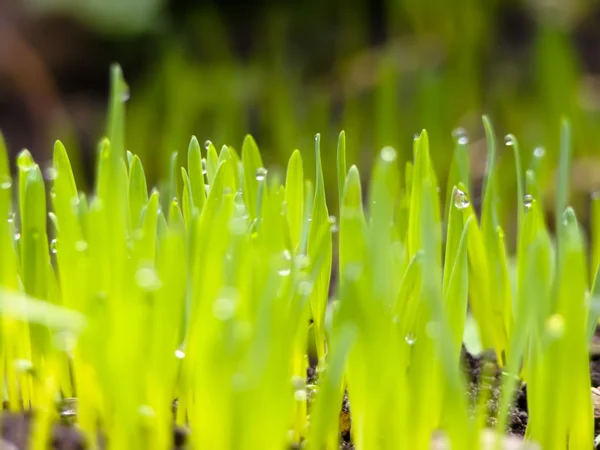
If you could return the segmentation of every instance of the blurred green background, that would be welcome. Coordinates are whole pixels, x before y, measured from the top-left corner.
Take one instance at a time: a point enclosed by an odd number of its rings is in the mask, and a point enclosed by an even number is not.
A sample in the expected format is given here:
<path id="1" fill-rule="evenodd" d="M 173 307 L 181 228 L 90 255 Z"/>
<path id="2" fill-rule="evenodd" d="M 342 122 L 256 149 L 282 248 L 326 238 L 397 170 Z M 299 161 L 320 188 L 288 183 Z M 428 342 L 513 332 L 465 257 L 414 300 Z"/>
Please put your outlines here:
<path id="1" fill-rule="evenodd" d="M 13 154 L 27 146 L 38 161 L 49 161 L 53 140 L 61 138 L 75 161 L 80 187 L 91 187 L 96 144 L 103 133 L 110 62 L 120 62 L 130 87 L 126 138 L 127 148 L 142 157 L 148 177 L 156 182 L 167 176 L 171 152 L 177 151 L 184 162 L 190 136 L 239 149 L 245 133 L 253 133 L 270 170 L 283 169 L 291 152 L 298 147 L 305 155 L 308 172 L 312 174 L 314 133 L 321 133 L 330 203 L 335 207 L 335 148 L 339 130 L 346 129 L 349 160 L 367 174 L 376 152 L 386 145 L 395 146 L 404 162 L 411 157 L 413 135 L 426 127 L 441 186 L 445 181 L 453 148 L 452 131 L 462 126 L 469 138 L 475 179 L 483 175 L 485 154 L 481 114 L 488 114 L 497 129 L 502 187 L 507 199 L 516 194 L 512 150 L 506 151 L 501 138 L 510 131 L 520 140 L 525 168 L 535 147 L 546 149 L 546 194 L 551 198 L 561 115 L 569 116 L 573 126 L 575 153 L 573 202 L 585 222 L 589 193 L 600 189 L 600 6 L 597 0 L 331 0 L 292 2 L 219 2 L 152 0 L 0 0 L 0 124 Z M 505 202 L 502 212 L 509 218 L 510 202 Z"/>

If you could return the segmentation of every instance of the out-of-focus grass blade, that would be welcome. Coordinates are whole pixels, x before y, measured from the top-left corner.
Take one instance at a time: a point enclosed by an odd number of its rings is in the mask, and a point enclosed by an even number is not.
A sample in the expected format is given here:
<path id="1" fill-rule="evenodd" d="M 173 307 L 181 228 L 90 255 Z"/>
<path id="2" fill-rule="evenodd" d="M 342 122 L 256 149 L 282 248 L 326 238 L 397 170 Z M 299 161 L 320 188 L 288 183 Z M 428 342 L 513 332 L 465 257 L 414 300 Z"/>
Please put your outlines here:
<path id="1" fill-rule="evenodd" d="M 243 141 L 242 150 L 242 160 L 244 171 L 244 179 L 243 192 L 244 200 L 247 206 L 251 219 L 254 220 L 257 216 L 257 202 L 259 181 L 257 179 L 257 170 L 263 168 L 263 162 L 257 145 L 252 136 L 247 135 Z"/>
<path id="2" fill-rule="evenodd" d="M 82 333 L 85 329 L 87 325 L 87 321 L 84 315 L 79 312 L 50 303 L 17 291 L 2 289 L 0 292 L 0 313 L 4 316 L 17 320 L 39 325 L 43 327 L 47 327 L 54 330 L 67 331 L 78 334 Z"/>
<path id="3" fill-rule="evenodd" d="M 325 336 L 324 323 L 326 307 L 329 293 L 329 288 L 332 258 L 331 235 L 330 233 L 324 249 L 324 260 L 319 274 L 315 282 L 311 299 L 311 307 L 313 315 L 313 324 L 315 331 L 318 357 L 324 364 L 325 352 Z M 316 166 L 316 180 L 315 195 L 312 210 L 310 229 L 308 240 L 308 255 L 311 260 L 316 260 L 320 255 L 316 253 L 317 248 L 315 246 L 320 235 L 326 231 L 330 230 L 329 216 L 326 201 L 320 147 L 320 135 L 317 134 L 315 138 Z"/>
<path id="4" fill-rule="evenodd" d="M 130 166 L 129 179 L 129 199 L 130 221 L 133 230 L 137 229 L 140 223 L 141 212 L 144 205 L 146 205 L 148 201 L 148 193 L 145 174 L 142 164 L 138 156 L 136 154 L 132 159 Z"/>
<path id="5" fill-rule="evenodd" d="M 194 209 L 193 205 L 191 185 L 189 177 L 186 170 L 182 167 L 181 169 L 183 182 L 182 205 L 182 210 L 185 222 L 186 231 L 190 229 Z"/>
<path id="6" fill-rule="evenodd" d="M 340 213 L 339 248 L 339 262 L 340 278 L 344 279 L 349 266 L 354 265 L 356 266 L 350 270 L 361 270 L 360 265 L 363 264 L 366 254 L 366 244 L 365 239 L 366 223 L 363 210 L 361 185 L 359 172 L 356 166 L 353 165 L 350 169 L 346 178 L 343 194 Z"/>
<path id="7" fill-rule="evenodd" d="M 557 257 L 560 258 L 561 246 L 560 233 L 563 228 L 561 225 L 564 212 L 566 208 L 569 195 L 569 177 L 571 162 L 571 129 L 570 124 L 564 117 L 561 123 L 560 147 L 557 184 L 556 193 L 555 216 L 555 227 L 558 238 L 558 248 Z"/>
<path id="8" fill-rule="evenodd" d="M 206 142 L 205 147 L 207 151 L 206 162 L 206 170 L 207 180 L 210 188 L 212 188 L 219 164 L 219 159 L 218 154 L 215 147 L 212 142 L 208 141 Z"/>
<path id="9" fill-rule="evenodd" d="M 200 213 L 206 200 L 206 194 L 204 170 L 202 164 L 201 148 L 195 136 L 193 136 L 190 142 L 188 150 L 188 171 L 192 193 L 193 205 Z"/>
<path id="10" fill-rule="evenodd" d="M 346 178 L 347 171 L 346 166 L 346 141 L 345 132 L 341 131 L 338 139 L 337 156 L 337 168 L 338 190 L 338 207 L 341 208 L 342 199 L 343 195 Z"/>
<path id="11" fill-rule="evenodd" d="M 129 88 L 123 77 L 121 67 L 117 64 L 112 64 L 110 70 L 110 96 L 108 116 L 108 125 L 107 136 L 113 148 L 114 161 L 118 161 L 126 158 L 125 147 L 125 103 L 129 97 Z"/>
<path id="12" fill-rule="evenodd" d="M 304 216 L 304 178 L 302 158 L 300 152 L 296 149 L 292 154 L 289 160 L 287 168 L 285 190 L 286 216 L 292 248 L 295 252 L 299 251 L 300 240 L 303 220 Z"/>

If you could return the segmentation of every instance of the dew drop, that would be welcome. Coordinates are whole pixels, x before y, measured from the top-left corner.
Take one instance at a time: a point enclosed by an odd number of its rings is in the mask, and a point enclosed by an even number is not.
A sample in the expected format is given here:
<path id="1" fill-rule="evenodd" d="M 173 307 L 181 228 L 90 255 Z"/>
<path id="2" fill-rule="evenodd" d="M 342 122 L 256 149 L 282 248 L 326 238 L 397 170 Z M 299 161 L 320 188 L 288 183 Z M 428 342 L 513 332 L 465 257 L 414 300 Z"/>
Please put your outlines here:
<path id="1" fill-rule="evenodd" d="M 523 200 L 525 209 L 528 210 L 531 208 L 534 199 L 532 195 L 528 194 L 524 196 Z"/>
<path id="2" fill-rule="evenodd" d="M 213 143 L 209 140 L 206 140 L 204 144 L 204 148 L 207 150 L 209 149 L 212 144 Z"/>
<path id="3" fill-rule="evenodd" d="M 306 381 L 304 377 L 296 375 L 295 375 L 291 377 L 291 382 L 293 387 L 295 391 L 303 389 L 305 389 L 306 385 Z"/>
<path id="4" fill-rule="evenodd" d="M 88 247 L 88 243 L 86 241 L 82 240 L 78 240 L 75 244 L 75 247 L 78 252 L 84 252 L 86 251 Z"/>
<path id="5" fill-rule="evenodd" d="M 52 181 L 56 179 L 58 175 L 58 171 L 53 167 L 47 167 L 44 171 L 44 178 L 49 181 Z"/>
<path id="6" fill-rule="evenodd" d="M 294 396 L 295 401 L 300 402 L 305 402 L 307 399 L 307 394 L 305 389 L 300 389 L 295 391 Z"/>
<path id="7" fill-rule="evenodd" d="M 454 194 L 454 204 L 456 208 L 460 210 L 464 209 L 468 207 L 470 203 L 468 198 L 466 194 L 461 190 L 457 188 Z"/>
<path id="8" fill-rule="evenodd" d="M 144 266 L 146 267 L 140 267 L 136 272 L 135 277 L 135 281 L 139 288 L 147 292 L 151 292 L 156 291 L 162 286 L 162 283 L 158 276 L 156 270 L 152 267 Z"/>
<path id="9" fill-rule="evenodd" d="M 52 254 L 56 254 L 57 252 L 57 239 L 52 239 L 50 243 L 50 250 Z"/>
<path id="10" fill-rule="evenodd" d="M 339 228 L 337 224 L 336 217 L 332 215 L 330 215 L 328 220 L 330 225 L 330 229 L 332 233 L 336 233 L 339 229 Z"/>
<path id="11" fill-rule="evenodd" d="M 16 243 L 17 242 L 21 239 L 21 234 L 18 232 L 17 231 L 14 235 L 14 239 Z"/>
<path id="12" fill-rule="evenodd" d="M 12 179 L 10 176 L 6 175 L 0 178 L 0 189 L 5 189 L 3 190 L 10 189 L 12 185 Z"/>
<path id="13" fill-rule="evenodd" d="M 142 417 L 147 418 L 152 418 L 155 416 L 155 412 L 153 408 L 151 406 L 147 405 L 140 405 L 139 409 L 138 407 L 138 412 Z"/>
<path id="14" fill-rule="evenodd" d="M 457 127 L 459 128 L 455 128 L 452 132 L 452 137 L 456 140 L 458 144 L 462 145 L 466 145 L 469 141 L 466 129 L 463 127 Z"/>
<path id="15" fill-rule="evenodd" d="M 283 251 L 281 258 L 281 266 L 278 270 L 278 274 L 281 276 L 286 276 L 290 275 L 291 271 L 292 261 L 292 257 L 289 251 L 287 249 Z"/>
<path id="16" fill-rule="evenodd" d="M 74 419 L 77 415 L 77 398 L 65 398 L 62 402 L 60 410 L 60 415 L 61 419 L 65 420 L 69 420 Z"/>
<path id="17" fill-rule="evenodd" d="M 381 154 L 381 158 L 386 162 L 391 163 L 395 161 L 397 157 L 397 153 L 395 149 L 391 146 L 387 146 L 382 149 Z"/>
<path id="18" fill-rule="evenodd" d="M 201 161 L 202 171 L 203 175 L 206 175 L 207 172 L 206 167 L 206 159 L 204 158 L 203 157 Z"/>
<path id="19" fill-rule="evenodd" d="M 463 146 L 468 144 L 469 142 L 469 140 L 467 136 L 460 136 L 457 141 L 459 145 L 463 145 Z"/>
<path id="20" fill-rule="evenodd" d="M 306 269 L 309 266 L 310 262 L 310 258 L 306 255 L 302 254 L 298 254 L 294 259 L 294 262 L 297 268 L 300 270 Z"/>
<path id="21" fill-rule="evenodd" d="M 409 345 L 411 346 L 415 344 L 416 342 L 416 337 L 414 333 L 410 332 L 405 337 L 405 342 Z"/>
<path id="22" fill-rule="evenodd" d="M 533 152 L 534 157 L 540 159 L 544 157 L 546 152 L 544 148 L 540 146 L 538 147 L 536 147 Z"/>
<path id="23" fill-rule="evenodd" d="M 30 360 L 22 359 L 16 359 L 14 362 L 14 366 L 18 373 L 30 373 L 32 372 L 34 367 L 32 362 Z"/>
<path id="24" fill-rule="evenodd" d="M 258 181 L 264 181 L 267 175 L 268 170 L 262 167 L 260 167 L 256 169 L 256 174 L 255 174 L 257 182 Z"/>
<path id="25" fill-rule="evenodd" d="M 298 283 L 298 285 L 297 290 L 299 294 L 303 296 L 307 296 L 311 294 L 312 292 L 313 287 L 313 283 L 308 280 L 304 280 Z"/>
<path id="26" fill-rule="evenodd" d="M 515 142 L 514 139 L 513 135 L 509 134 L 505 136 L 504 141 L 506 146 L 513 146 Z"/>
<path id="27" fill-rule="evenodd" d="M 546 323 L 546 329 L 550 337 L 555 339 L 559 338 L 563 335 L 565 326 L 564 317 L 560 314 L 554 314 L 549 317 Z"/>
<path id="28" fill-rule="evenodd" d="M 178 349 L 176 350 L 175 351 L 175 357 L 178 359 L 183 359 L 185 358 L 185 354 L 182 350 Z"/>
<path id="29" fill-rule="evenodd" d="M 215 317 L 219 320 L 224 321 L 230 320 L 234 315 L 236 307 L 237 295 L 237 291 L 233 288 L 225 288 L 221 293 L 221 295 L 214 301 L 213 306 L 213 313 Z"/>
<path id="30" fill-rule="evenodd" d="M 9 212 L 8 215 L 7 220 L 9 224 L 14 222 L 15 214 L 13 212 Z"/>

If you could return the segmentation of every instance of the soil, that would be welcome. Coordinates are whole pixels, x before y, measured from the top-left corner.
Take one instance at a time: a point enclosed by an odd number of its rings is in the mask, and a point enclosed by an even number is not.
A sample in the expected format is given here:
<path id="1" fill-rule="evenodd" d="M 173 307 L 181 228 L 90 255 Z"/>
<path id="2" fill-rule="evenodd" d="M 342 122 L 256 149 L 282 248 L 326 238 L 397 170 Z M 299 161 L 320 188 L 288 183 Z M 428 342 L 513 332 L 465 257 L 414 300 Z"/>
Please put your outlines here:
<path id="1" fill-rule="evenodd" d="M 497 364 L 493 354 L 487 353 L 477 356 L 472 355 L 463 347 L 461 354 L 461 361 L 468 384 L 467 395 L 473 408 L 482 386 L 488 386 L 491 391 L 487 405 L 489 415 L 488 424 L 492 428 L 496 422 L 502 373 Z M 26 450 L 30 429 L 32 414 L 28 412 L 22 413 L 10 413 L 5 410 L 0 420 L 2 425 L 0 447 L 10 450 Z M 84 450 L 87 446 L 83 435 L 73 424 L 60 422 L 54 426 L 48 448 L 59 450 Z M 516 393 L 509 415 L 508 429 L 511 436 L 522 437 L 525 433 L 528 420 L 527 397 L 527 386 L 523 383 Z M 340 450 L 353 450 L 351 435 L 352 416 L 347 390 L 343 398 L 339 416 L 340 442 Z M 600 387 L 600 328 L 594 339 L 599 345 L 593 346 L 590 357 L 590 368 L 591 384 L 593 388 Z M 175 426 L 173 432 L 173 450 L 183 450 L 187 443 L 189 432 L 188 428 Z M 318 375 L 315 364 L 307 368 L 306 385 L 313 386 L 318 384 Z M 595 436 L 600 435 L 600 403 L 595 419 Z M 99 449 L 106 449 L 106 442 L 99 436 Z M 290 450 L 303 448 L 297 445 L 290 447 Z M 177 407 L 176 399 L 173 403 L 173 410 Z M 597 392 L 600 399 L 600 391 Z"/>

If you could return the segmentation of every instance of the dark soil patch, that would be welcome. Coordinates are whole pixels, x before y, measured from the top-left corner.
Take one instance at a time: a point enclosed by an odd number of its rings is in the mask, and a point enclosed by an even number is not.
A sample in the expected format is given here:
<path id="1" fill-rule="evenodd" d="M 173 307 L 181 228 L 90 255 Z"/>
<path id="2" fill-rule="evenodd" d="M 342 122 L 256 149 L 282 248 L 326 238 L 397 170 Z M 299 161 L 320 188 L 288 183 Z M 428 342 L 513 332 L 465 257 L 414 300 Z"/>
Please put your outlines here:
<path id="1" fill-rule="evenodd" d="M 9 450 L 27 450 L 32 417 L 32 413 L 11 413 L 4 411 L 1 419 L 2 425 L 2 444 L 1 448 Z M 70 424 L 58 423 L 53 427 L 48 448 L 54 450 L 85 450 L 88 446 L 85 437 L 81 431 L 74 425 Z M 183 450 L 188 440 L 189 431 L 184 427 L 178 426 L 174 426 L 173 435 L 173 450 Z M 98 448 L 102 450 L 106 449 L 106 442 L 103 437 L 99 436 L 98 441 Z"/>

